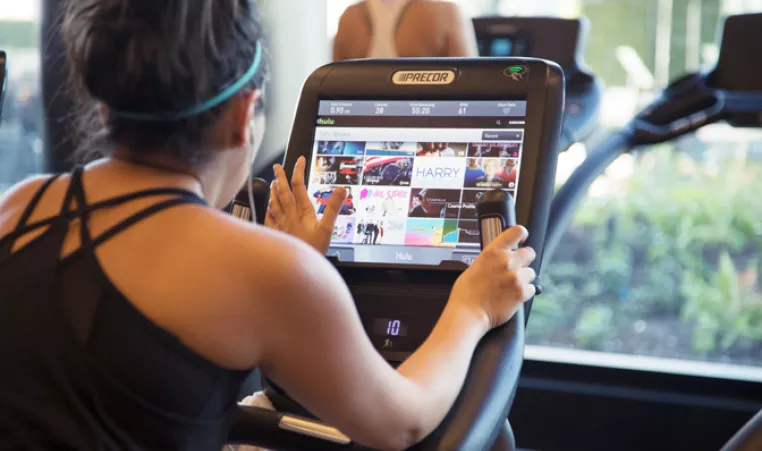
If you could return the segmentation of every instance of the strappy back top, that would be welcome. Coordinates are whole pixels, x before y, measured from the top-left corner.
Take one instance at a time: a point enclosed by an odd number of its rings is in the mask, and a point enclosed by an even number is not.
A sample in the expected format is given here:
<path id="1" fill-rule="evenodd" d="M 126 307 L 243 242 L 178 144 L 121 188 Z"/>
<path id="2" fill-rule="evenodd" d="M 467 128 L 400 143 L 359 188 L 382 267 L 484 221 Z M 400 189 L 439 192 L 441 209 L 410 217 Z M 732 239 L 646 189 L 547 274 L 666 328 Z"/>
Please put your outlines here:
<path id="1" fill-rule="evenodd" d="M 371 43 L 367 58 L 394 58 L 399 57 L 396 46 L 396 41 L 397 31 L 408 7 L 415 0 L 366 0 L 364 3 L 364 11 L 371 38 Z"/>
<path id="2" fill-rule="evenodd" d="M 206 205 L 197 195 L 181 189 L 151 189 L 88 205 L 82 183 L 82 168 L 73 171 L 61 212 L 54 217 L 34 223 L 28 223 L 43 195 L 57 177 L 47 180 L 29 203 L 14 231 L 0 239 L 0 450 L 43 450 L 60 449 L 93 450 L 220 450 L 226 438 L 230 414 L 235 404 L 239 388 L 248 373 L 220 368 L 188 349 L 174 336 L 156 325 L 133 306 L 110 281 L 102 269 L 95 254 L 95 248 L 138 222 L 175 206 L 191 204 Z M 143 198 L 161 198 L 156 203 L 129 217 L 98 236 L 92 236 L 88 226 L 88 217 L 100 210 L 117 207 Z M 61 257 L 62 246 L 71 227 L 78 227 L 81 246 L 71 254 Z M 15 241 L 29 233 L 43 229 L 43 233 L 17 251 L 13 250 Z"/>

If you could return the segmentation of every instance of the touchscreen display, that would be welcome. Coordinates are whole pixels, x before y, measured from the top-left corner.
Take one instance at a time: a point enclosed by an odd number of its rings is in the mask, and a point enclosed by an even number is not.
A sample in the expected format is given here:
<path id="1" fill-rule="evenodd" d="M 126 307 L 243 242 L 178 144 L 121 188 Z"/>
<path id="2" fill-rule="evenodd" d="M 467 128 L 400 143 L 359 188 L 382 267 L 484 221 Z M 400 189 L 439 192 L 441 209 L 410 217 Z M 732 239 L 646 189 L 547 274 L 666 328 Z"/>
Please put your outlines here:
<path id="1" fill-rule="evenodd" d="M 485 191 L 502 188 L 515 197 L 521 171 L 526 107 L 526 101 L 349 101 L 321 101 L 310 165 L 308 190 L 318 214 L 322 215 L 334 188 L 342 185 L 349 194 L 335 226 L 329 254 L 344 262 L 420 265 L 438 265 L 447 260 L 470 264 L 479 252 L 479 233 L 475 203 Z"/>

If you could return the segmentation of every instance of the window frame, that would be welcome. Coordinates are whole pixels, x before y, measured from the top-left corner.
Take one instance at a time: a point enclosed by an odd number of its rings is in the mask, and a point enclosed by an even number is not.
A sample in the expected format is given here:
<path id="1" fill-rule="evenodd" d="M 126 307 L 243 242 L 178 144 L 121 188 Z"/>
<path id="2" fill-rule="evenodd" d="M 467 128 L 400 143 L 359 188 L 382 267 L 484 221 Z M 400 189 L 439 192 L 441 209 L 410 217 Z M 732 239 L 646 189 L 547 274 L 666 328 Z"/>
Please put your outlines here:
<path id="1" fill-rule="evenodd" d="M 578 449 L 609 451 L 613 449 L 620 451 L 665 450 L 684 449 L 697 450 L 718 450 L 755 414 L 762 409 L 762 391 L 758 382 L 666 373 L 534 360 L 525 360 L 515 401 L 509 417 L 520 449 L 540 449 L 544 451 Z"/>

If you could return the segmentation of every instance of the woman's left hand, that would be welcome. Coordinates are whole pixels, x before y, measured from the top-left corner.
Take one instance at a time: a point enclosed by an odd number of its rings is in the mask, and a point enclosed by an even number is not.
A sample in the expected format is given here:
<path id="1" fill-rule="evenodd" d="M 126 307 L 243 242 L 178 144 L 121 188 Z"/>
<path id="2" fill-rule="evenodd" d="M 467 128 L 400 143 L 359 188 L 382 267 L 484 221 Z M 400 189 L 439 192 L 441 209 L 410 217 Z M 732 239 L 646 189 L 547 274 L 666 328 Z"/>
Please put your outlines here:
<path id="1" fill-rule="evenodd" d="M 347 194 L 346 190 L 342 188 L 334 189 L 328 201 L 322 218 L 318 219 L 315 208 L 307 191 L 305 180 L 306 158 L 300 157 L 295 166 L 290 188 L 284 169 L 281 165 L 277 165 L 273 168 L 277 179 L 271 184 L 270 202 L 265 220 L 265 226 L 287 233 L 304 241 L 325 255 L 328 249 L 337 219 L 345 201 Z"/>

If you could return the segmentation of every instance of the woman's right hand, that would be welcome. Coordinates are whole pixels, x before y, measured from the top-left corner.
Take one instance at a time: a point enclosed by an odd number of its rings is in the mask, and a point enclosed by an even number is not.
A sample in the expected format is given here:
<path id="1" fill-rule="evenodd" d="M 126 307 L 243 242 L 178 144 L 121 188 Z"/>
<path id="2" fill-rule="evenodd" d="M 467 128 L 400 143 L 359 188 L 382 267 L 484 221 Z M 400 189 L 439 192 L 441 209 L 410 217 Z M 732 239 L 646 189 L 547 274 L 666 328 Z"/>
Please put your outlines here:
<path id="1" fill-rule="evenodd" d="M 505 231 L 486 247 L 470 267 L 459 278 L 453 288 L 449 302 L 454 306 L 461 307 L 483 319 L 489 329 L 502 325 L 510 319 L 524 303 L 535 295 L 536 288 L 532 283 L 536 277 L 535 271 L 528 266 L 536 259 L 536 253 L 532 248 L 526 247 L 516 250 L 517 246 L 528 239 L 528 232 L 523 226 L 515 226 Z"/>
<path id="2" fill-rule="evenodd" d="M 347 196 L 347 191 L 341 187 L 333 190 L 321 219 L 319 219 L 308 193 L 305 181 L 306 158 L 300 157 L 295 166 L 290 187 L 285 171 L 281 165 L 275 165 L 274 170 L 276 178 L 271 185 L 270 201 L 265 221 L 265 226 L 284 232 L 302 240 L 309 244 L 323 255 L 328 251 L 336 222 Z"/>

